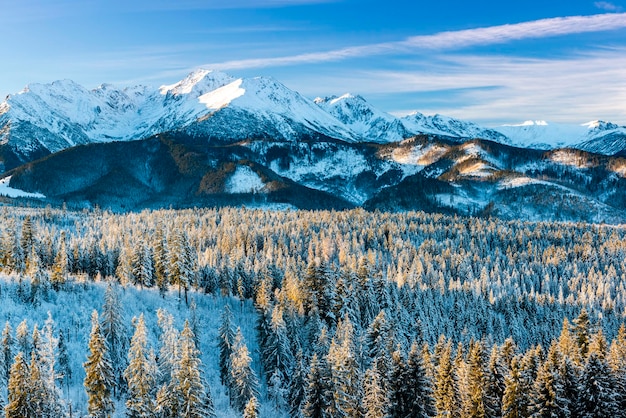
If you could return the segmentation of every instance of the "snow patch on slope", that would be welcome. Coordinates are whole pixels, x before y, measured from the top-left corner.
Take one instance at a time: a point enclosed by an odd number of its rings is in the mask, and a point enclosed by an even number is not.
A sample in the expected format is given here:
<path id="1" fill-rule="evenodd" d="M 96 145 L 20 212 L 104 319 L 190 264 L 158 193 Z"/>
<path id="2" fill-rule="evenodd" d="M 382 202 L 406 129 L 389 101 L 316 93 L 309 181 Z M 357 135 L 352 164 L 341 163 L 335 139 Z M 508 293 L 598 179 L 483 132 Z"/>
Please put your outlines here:
<path id="1" fill-rule="evenodd" d="M 246 91 L 241 86 L 243 79 L 239 79 L 234 82 L 198 97 L 199 102 L 205 105 L 208 109 L 212 109 L 216 110 L 228 105 L 235 99 L 244 95 Z"/>
<path id="2" fill-rule="evenodd" d="M 9 197 L 14 198 L 20 197 L 33 198 L 44 199 L 45 195 L 38 193 L 34 193 L 28 192 L 18 189 L 13 188 L 9 186 L 11 177 L 11 175 L 0 180 L 0 195 Z"/>
<path id="3" fill-rule="evenodd" d="M 226 191 L 233 194 L 252 193 L 256 193 L 261 191 L 265 185 L 259 175 L 253 171 L 249 166 L 238 166 L 235 171 L 228 180 L 226 184 Z"/>

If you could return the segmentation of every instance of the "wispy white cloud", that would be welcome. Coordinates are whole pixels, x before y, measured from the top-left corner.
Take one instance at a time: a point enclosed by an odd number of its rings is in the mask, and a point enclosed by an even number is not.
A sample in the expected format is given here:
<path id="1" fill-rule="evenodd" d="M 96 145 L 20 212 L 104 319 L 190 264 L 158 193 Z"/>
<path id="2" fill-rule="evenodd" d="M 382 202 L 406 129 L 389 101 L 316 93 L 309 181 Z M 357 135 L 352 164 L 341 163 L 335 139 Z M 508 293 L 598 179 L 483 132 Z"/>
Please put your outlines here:
<path id="1" fill-rule="evenodd" d="M 456 31 L 442 32 L 437 34 L 410 37 L 400 41 L 380 43 L 350 47 L 322 52 L 306 53 L 280 57 L 258 58 L 209 63 L 204 66 L 224 70 L 271 67 L 311 63 L 331 62 L 350 58 L 365 57 L 395 53 L 429 50 L 450 50 L 478 46 L 500 44 L 518 40 L 543 38 L 566 35 L 605 31 L 626 28 L 626 13 L 610 13 L 588 16 L 575 16 L 544 19 L 520 23 Z"/>
<path id="2" fill-rule="evenodd" d="M 604 1 L 599 1 L 594 3 L 595 7 L 602 10 L 610 12 L 619 12 L 623 11 L 623 7 L 614 4 L 610 2 Z"/>
<path id="3" fill-rule="evenodd" d="M 396 108 L 394 113 L 405 113 L 409 110 L 416 110 L 426 113 L 440 113 L 491 124 L 518 122 L 529 119 L 546 119 L 556 122 L 584 122 L 595 119 L 603 119 L 626 125 L 626 72 L 626 49 L 610 49 L 559 59 L 533 59 L 504 56 L 483 56 L 467 55 L 447 56 L 413 71 L 378 71 L 355 73 L 335 82 L 347 89 L 366 95 L 408 93 L 437 93 L 448 92 L 449 105 L 429 105 L 414 109 Z M 324 80 L 317 80 L 322 85 Z"/>

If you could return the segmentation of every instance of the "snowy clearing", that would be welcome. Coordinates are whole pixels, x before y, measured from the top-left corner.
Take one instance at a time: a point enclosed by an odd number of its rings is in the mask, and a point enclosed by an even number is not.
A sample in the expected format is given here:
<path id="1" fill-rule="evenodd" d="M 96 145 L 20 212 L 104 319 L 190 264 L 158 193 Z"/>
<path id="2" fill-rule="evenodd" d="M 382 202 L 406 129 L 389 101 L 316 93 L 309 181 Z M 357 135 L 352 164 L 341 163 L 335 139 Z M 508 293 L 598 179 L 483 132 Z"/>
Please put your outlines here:
<path id="1" fill-rule="evenodd" d="M 28 192 L 18 189 L 13 188 L 9 186 L 11 177 L 11 175 L 0 180 L 0 195 L 9 197 L 14 198 L 19 197 L 36 198 L 41 199 L 45 198 L 45 195 L 38 193 L 32 193 Z"/>
<path id="2" fill-rule="evenodd" d="M 238 166 L 234 173 L 227 182 L 226 187 L 226 191 L 233 194 L 244 193 L 255 193 L 261 191 L 265 185 L 257 173 L 253 172 L 251 168 L 247 166 Z"/>

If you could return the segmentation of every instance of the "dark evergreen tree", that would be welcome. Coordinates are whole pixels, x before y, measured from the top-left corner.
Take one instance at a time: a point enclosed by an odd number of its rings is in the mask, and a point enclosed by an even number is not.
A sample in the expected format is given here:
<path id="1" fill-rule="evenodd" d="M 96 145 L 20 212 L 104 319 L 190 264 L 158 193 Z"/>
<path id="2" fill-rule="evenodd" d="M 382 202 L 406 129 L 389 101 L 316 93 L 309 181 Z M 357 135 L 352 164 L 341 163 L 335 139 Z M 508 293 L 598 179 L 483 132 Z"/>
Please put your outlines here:
<path id="1" fill-rule="evenodd" d="M 381 386 L 381 378 L 376 368 L 376 364 L 373 364 L 371 368 L 366 371 L 364 377 L 364 396 L 362 400 L 362 409 L 364 414 L 364 418 L 387 418 L 387 398 L 383 389 Z"/>
<path id="2" fill-rule="evenodd" d="M 155 417 L 156 378 L 157 370 L 154 354 L 148 350 L 147 333 L 143 313 L 138 319 L 134 318 L 135 327 L 135 331 L 131 341 L 130 349 L 128 353 L 128 366 L 125 371 L 125 377 L 128 384 L 128 398 L 126 402 L 127 411 L 126 414 L 128 418 L 150 418 Z"/>
<path id="3" fill-rule="evenodd" d="M 494 345 L 491 352 L 488 365 L 485 371 L 485 396 L 484 400 L 485 406 L 485 416 L 488 418 L 502 417 L 502 403 L 505 387 L 505 376 L 507 372 L 506 367 L 500 353 L 498 347 Z"/>
<path id="4" fill-rule="evenodd" d="M 108 354 L 113 370 L 114 385 L 112 389 L 114 397 L 126 392 L 127 386 L 124 376 L 124 372 L 128 365 L 128 332 L 126 328 L 122 307 L 117 291 L 109 284 L 105 292 L 101 318 L 101 331 L 107 344 Z"/>
<path id="5" fill-rule="evenodd" d="M 607 363 L 595 352 L 590 354 L 582 374 L 580 394 L 581 410 L 581 417 L 588 418 L 605 418 L 614 417 L 621 413 L 618 408 L 618 395 L 616 392 L 616 384 L 613 378 Z"/>
<path id="6" fill-rule="evenodd" d="M 111 397 L 114 384 L 114 374 L 112 365 L 109 357 L 107 345 L 101 330 L 97 311 L 94 310 L 92 314 L 92 328 L 89 343 L 89 354 L 86 362 L 84 363 L 85 375 L 84 385 L 88 396 L 88 410 L 90 417 L 97 418 L 106 418 L 110 417 L 113 411 L 114 407 Z"/>
<path id="7" fill-rule="evenodd" d="M 10 370 L 10 374 L 8 382 L 8 402 L 5 408 L 6 418 L 37 418 L 32 413 L 30 408 L 31 402 L 31 394 L 29 385 L 30 377 L 30 371 L 21 351 L 16 356 L 13 364 Z"/>
<path id="8" fill-rule="evenodd" d="M 233 319 L 229 304 L 225 304 L 221 317 L 221 323 L 218 332 L 219 361 L 220 377 L 222 384 L 229 388 L 230 370 L 230 357 L 233 351 L 233 345 L 235 337 L 235 333 L 233 327 Z"/>
<path id="9" fill-rule="evenodd" d="M 330 371 L 328 364 L 324 358 L 314 354 L 311 360 L 310 368 L 307 377 L 307 383 L 304 401 L 302 407 L 302 416 L 306 418 L 333 418 L 330 410 L 333 399 Z"/>
<path id="10" fill-rule="evenodd" d="M 0 382 L 8 383 L 11 366 L 13 359 L 13 348 L 15 343 L 12 334 L 12 329 L 10 323 L 7 321 L 4 328 L 2 332 L 2 338 L 0 342 L 0 364 L 2 365 L 2 369 L 0 369 Z"/>
<path id="11" fill-rule="evenodd" d="M 437 417 L 460 417 L 460 402 L 451 354 L 451 345 L 448 341 L 443 347 L 439 354 L 439 358 L 435 376 L 434 389 L 433 393 L 437 412 Z"/>
<path id="12" fill-rule="evenodd" d="M 237 329 L 233 342 L 229 361 L 230 365 L 229 392 L 232 407 L 242 412 L 250 398 L 258 396 L 258 382 L 257 377 L 251 366 L 251 359 L 240 329 Z"/>

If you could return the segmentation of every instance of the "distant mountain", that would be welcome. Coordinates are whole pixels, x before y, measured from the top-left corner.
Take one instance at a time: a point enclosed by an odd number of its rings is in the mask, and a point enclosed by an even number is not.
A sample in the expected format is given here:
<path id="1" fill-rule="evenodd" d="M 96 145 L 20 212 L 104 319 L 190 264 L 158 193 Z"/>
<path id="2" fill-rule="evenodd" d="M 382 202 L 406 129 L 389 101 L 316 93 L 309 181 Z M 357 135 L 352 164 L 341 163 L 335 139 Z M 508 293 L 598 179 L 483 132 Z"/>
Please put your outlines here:
<path id="1" fill-rule="evenodd" d="M 518 125 L 507 125 L 496 128 L 514 144 L 518 146 L 545 149 L 553 149 L 567 147 L 574 148 L 607 155 L 614 155 L 626 149 L 626 127 L 603 121 L 594 121 L 578 125 L 570 124 L 556 124 L 543 121 L 527 121 Z"/>
<path id="2" fill-rule="evenodd" d="M 539 150 L 520 148 L 485 140 L 460 141 L 438 136 L 424 135 L 398 142 L 384 143 L 349 142 L 330 139 L 314 139 L 295 141 L 261 139 L 209 145 L 206 139 L 189 133 L 159 134 L 148 140 L 77 146 L 7 172 L 10 190 L 43 194 L 50 203 L 67 202 L 79 207 L 96 205 L 118 210 L 171 207 L 241 205 L 260 207 L 318 209 L 337 209 L 360 207 L 390 211 L 411 210 L 501 217 L 507 219 L 552 220 L 626 223 L 626 159 L 599 155 L 573 149 Z"/>
<path id="3" fill-rule="evenodd" d="M 347 95 L 312 101 L 272 79 L 262 77 L 238 79 L 223 73 L 199 69 L 177 83 L 154 89 L 142 86 L 120 89 L 107 84 L 89 90 L 69 80 L 57 81 L 50 84 L 31 84 L 18 94 L 10 95 L 0 106 L 0 172 L 41 157 L 76 145 L 142 139 L 164 132 L 179 131 L 217 143 L 230 143 L 246 139 L 266 139 L 292 141 L 313 138 L 330 138 L 350 142 L 395 142 L 420 134 L 434 134 L 458 139 L 483 138 L 506 142 L 506 137 L 496 132 L 473 124 L 437 115 L 429 117 L 417 113 L 401 119 L 376 109 L 359 96 Z"/>

